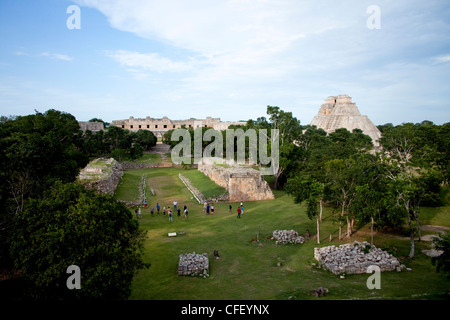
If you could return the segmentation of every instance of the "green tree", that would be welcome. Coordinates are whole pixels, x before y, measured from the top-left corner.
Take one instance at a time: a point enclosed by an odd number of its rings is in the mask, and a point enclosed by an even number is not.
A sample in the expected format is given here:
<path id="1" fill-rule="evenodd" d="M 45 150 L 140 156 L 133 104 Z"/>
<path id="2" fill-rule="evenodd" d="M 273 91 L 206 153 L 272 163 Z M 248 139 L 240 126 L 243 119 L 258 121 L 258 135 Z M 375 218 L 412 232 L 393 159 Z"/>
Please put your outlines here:
<path id="1" fill-rule="evenodd" d="M 450 277 L 450 234 L 446 233 L 440 233 L 439 236 L 433 238 L 433 243 L 435 250 L 443 251 L 440 255 L 436 257 L 431 258 L 432 264 L 436 266 L 436 271 L 438 272 L 442 271 L 446 274 L 449 279 Z"/>
<path id="2" fill-rule="evenodd" d="M 289 167 L 293 166 L 293 162 L 295 158 L 296 149 L 293 143 L 300 139 L 301 131 L 300 121 L 293 117 L 292 112 L 286 112 L 282 110 L 277 106 L 273 106 L 267 105 L 267 114 L 270 116 L 269 121 L 271 128 L 276 130 L 275 133 L 277 136 L 269 138 L 279 140 L 279 163 L 278 168 L 274 168 L 274 186 L 276 190 L 283 185 L 280 179 L 283 175 L 286 180 L 286 177 L 290 175 L 285 170 Z M 274 163 L 273 156 L 273 152 L 271 152 L 272 161 L 270 162 Z"/>
<path id="3" fill-rule="evenodd" d="M 347 237 L 351 237 L 353 230 L 352 230 L 356 217 L 355 212 L 352 208 L 357 192 L 357 187 L 367 184 L 372 185 L 378 177 L 378 163 L 375 156 L 368 154 L 360 153 L 362 154 L 356 154 L 347 159 L 334 159 L 325 163 L 326 181 L 327 179 L 326 192 L 328 199 L 335 203 L 341 208 L 340 216 L 340 220 L 346 218 L 347 222 Z M 341 238 L 341 226 L 338 230 Z"/>
<path id="4" fill-rule="evenodd" d="M 323 184 L 317 181 L 310 176 L 296 176 L 288 179 L 284 187 L 284 188 L 288 194 L 294 197 L 294 202 L 299 204 L 306 201 L 307 209 L 306 213 L 309 219 L 316 217 L 317 229 L 317 243 L 320 244 L 320 232 L 319 219 L 320 215 L 319 206 L 321 202 L 323 196 L 324 190 Z"/>
<path id="5" fill-rule="evenodd" d="M 140 144 L 144 151 L 148 151 L 152 147 L 156 145 L 157 139 L 153 133 L 151 131 L 147 130 L 143 130 L 139 129 L 136 133 L 133 140 L 136 143 Z"/>
<path id="6" fill-rule="evenodd" d="M 357 186 L 355 191 L 355 195 L 351 209 L 358 222 L 359 225 L 363 225 L 370 222 L 371 230 L 371 245 L 373 245 L 373 233 L 374 229 L 375 219 L 379 214 L 382 208 L 383 204 L 383 197 L 382 193 L 378 190 L 372 187 L 367 184 L 361 186 Z"/>
<path id="7" fill-rule="evenodd" d="M 28 200 L 21 216 L 16 222 L 11 242 L 11 255 L 17 268 L 29 287 L 24 293 L 27 297 L 38 299 L 126 299 L 129 295 L 133 277 L 137 271 L 148 266 L 142 260 L 142 246 L 145 234 L 139 230 L 139 225 L 125 206 L 107 195 L 99 195 L 87 190 L 78 183 L 66 183 L 56 182 L 54 186 L 44 193 L 43 197 Z M 69 290 L 66 285 L 66 281 L 69 276 L 66 272 L 67 266 L 76 265 L 81 269 L 81 290 Z"/>

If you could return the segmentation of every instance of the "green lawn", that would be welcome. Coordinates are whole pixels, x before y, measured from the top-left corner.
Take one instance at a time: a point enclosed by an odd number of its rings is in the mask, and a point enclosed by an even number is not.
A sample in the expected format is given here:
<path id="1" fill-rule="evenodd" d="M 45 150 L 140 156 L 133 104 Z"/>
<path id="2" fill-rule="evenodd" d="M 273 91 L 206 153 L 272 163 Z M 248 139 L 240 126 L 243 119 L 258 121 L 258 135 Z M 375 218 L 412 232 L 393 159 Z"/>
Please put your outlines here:
<path id="1" fill-rule="evenodd" d="M 118 185 L 114 195 L 114 198 L 118 200 L 122 200 L 135 201 L 139 199 L 139 184 L 141 180 L 141 176 L 146 173 L 146 170 L 126 170 L 121 180 Z"/>
<path id="2" fill-rule="evenodd" d="M 319 299 L 446 299 L 450 290 L 450 282 L 444 275 L 436 273 L 427 256 L 421 253 L 421 249 L 431 247 L 429 242 L 416 242 L 416 257 L 413 261 L 405 258 L 409 251 L 409 241 L 396 236 L 375 234 L 375 245 L 384 248 L 396 248 L 401 260 L 411 271 L 381 273 L 381 290 L 369 290 L 365 284 L 369 275 L 351 275 L 341 279 L 326 271 L 314 267 L 313 250 L 317 245 L 315 239 L 310 239 L 301 245 L 277 245 L 269 239 L 274 229 L 294 229 L 303 235 L 308 228 L 315 235 L 315 222 L 307 218 L 304 207 L 294 204 L 292 199 L 282 191 L 275 191 L 276 200 L 270 201 L 248 202 L 244 204 L 244 214 L 240 220 L 236 218 L 237 203 L 232 203 L 233 208 L 232 215 L 228 211 L 228 203 L 216 204 L 215 215 L 205 215 L 201 208 L 177 176 L 180 171 L 184 175 L 192 170 L 172 168 L 155 168 L 151 169 L 126 171 L 122 182 L 117 191 L 116 197 L 121 198 L 127 195 L 126 189 L 135 187 L 142 174 L 146 175 L 149 187 L 153 187 L 157 195 L 148 197 L 150 207 L 144 210 L 140 224 L 143 229 L 148 230 L 145 246 L 145 261 L 151 263 L 151 267 L 138 273 L 133 280 L 131 299 L 280 299 L 317 299 L 309 292 L 321 286 L 330 289 L 330 295 Z M 210 259 L 210 278 L 205 278 L 177 276 L 178 255 L 186 252 L 207 253 Z M 318 246 L 337 245 L 350 241 L 371 240 L 367 228 L 358 231 L 351 240 L 328 240 L 330 233 L 336 234 L 337 226 L 330 217 L 331 210 L 326 208 L 321 229 L 322 243 Z M 173 223 L 161 214 L 151 217 L 149 208 L 157 202 L 162 206 L 171 206 L 174 200 L 178 201 L 179 206 L 188 205 L 190 219 L 186 220 L 183 215 L 179 218 L 175 214 Z M 422 223 L 449 226 L 449 206 L 438 208 L 423 208 L 422 213 Z M 168 238 L 167 233 L 185 231 L 184 235 Z M 213 250 L 219 250 L 220 260 L 213 260 Z M 260 229 L 260 243 L 254 241 Z M 278 260 L 282 266 L 277 267 Z"/>
<path id="3" fill-rule="evenodd" d="M 226 193 L 226 189 L 221 187 L 214 183 L 211 179 L 201 172 L 196 169 L 192 169 L 188 170 L 184 170 L 180 173 L 185 177 L 188 178 L 194 187 L 198 189 L 204 196 L 207 199 L 218 197 L 220 195 Z"/>

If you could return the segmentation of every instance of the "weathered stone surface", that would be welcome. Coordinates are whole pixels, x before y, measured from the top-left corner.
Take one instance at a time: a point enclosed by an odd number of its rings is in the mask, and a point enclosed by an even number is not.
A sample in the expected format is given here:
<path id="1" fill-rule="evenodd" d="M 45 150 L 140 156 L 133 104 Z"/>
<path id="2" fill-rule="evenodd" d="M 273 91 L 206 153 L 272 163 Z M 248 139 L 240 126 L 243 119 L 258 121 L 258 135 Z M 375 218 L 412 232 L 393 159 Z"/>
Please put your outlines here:
<path id="1" fill-rule="evenodd" d="M 274 231 L 273 232 L 273 239 L 277 240 L 276 241 L 276 244 L 303 244 L 305 240 L 304 239 L 303 237 L 299 235 L 296 231 L 292 230 L 276 230 Z"/>
<path id="2" fill-rule="evenodd" d="M 93 122 L 83 121 L 79 121 L 78 123 L 80 127 L 80 131 L 81 130 L 84 132 L 88 130 L 94 132 L 96 132 L 104 130 L 104 123 L 102 122 Z"/>
<path id="3" fill-rule="evenodd" d="M 246 201 L 269 200 L 275 199 L 274 195 L 268 184 L 264 179 L 260 171 L 254 169 L 249 167 L 242 167 L 236 164 L 230 162 L 226 162 L 222 159 L 204 158 L 198 163 L 198 170 L 206 175 L 217 184 L 227 190 L 228 194 L 228 201 L 235 202 Z M 217 160 L 221 163 L 216 163 Z"/>
<path id="4" fill-rule="evenodd" d="M 99 158 L 90 162 L 80 173 L 77 179 L 88 189 L 94 190 L 100 193 L 104 193 L 113 194 L 123 174 L 122 168 L 120 164 L 115 159 L 111 158 Z"/>
<path id="5" fill-rule="evenodd" d="M 381 133 L 378 129 L 366 115 L 361 115 L 355 103 L 353 103 L 348 95 L 340 95 L 328 97 L 322 105 L 317 115 L 313 119 L 310 124 L 322 129 L 329 133 L 333 132 L 337 129 L 341 128 L 345 128 L 351 132 L 354 129 L 360 129 L 367 135 L 371 137 L 375 147 L 379 147 L 378 139 L 381 139 Z"/>
<path id="6" fill-rule="evenodd" d="M 194 252 L 192 253 L 180 254 L 179 257 L 178 271 L 178 275 L 189 276 L 198 276 L 209 277 L 209 261 L 207 253 L 197 254 Z"/>
<path id="7" fill-rule="evenodd" d="M 400 264 L 397 258 L 381 249 L 375 247 L 366 242 L 359 242 L 355 241 L 354 243 L 345 244 L 338 247 L 334 246 L 334 245 L 321 248 L 314 248 L 314 258 L 319 261 L 319 265 L 337 275 L 344 273 L 349 274 L 359 274 L 366 273 L 369 266 L 374 265 L 379 266 L 381 271 L 391 271 L 395 270 L 400 271 L 406 267 Z"/>

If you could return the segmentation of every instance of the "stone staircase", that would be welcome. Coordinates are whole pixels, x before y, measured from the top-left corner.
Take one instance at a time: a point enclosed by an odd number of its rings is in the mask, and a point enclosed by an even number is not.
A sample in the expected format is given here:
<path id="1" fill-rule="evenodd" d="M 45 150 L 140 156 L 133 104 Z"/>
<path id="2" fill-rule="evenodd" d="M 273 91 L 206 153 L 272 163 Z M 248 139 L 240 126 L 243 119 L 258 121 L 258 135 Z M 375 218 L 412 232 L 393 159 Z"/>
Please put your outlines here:
<path id="1" fill-rule="evenodd" d="M 152 147 L 149 153 L 158 154 L 165 154 L 170 153 L 170 146 L 166 144 L 158 143 L 153 147 Z"/>

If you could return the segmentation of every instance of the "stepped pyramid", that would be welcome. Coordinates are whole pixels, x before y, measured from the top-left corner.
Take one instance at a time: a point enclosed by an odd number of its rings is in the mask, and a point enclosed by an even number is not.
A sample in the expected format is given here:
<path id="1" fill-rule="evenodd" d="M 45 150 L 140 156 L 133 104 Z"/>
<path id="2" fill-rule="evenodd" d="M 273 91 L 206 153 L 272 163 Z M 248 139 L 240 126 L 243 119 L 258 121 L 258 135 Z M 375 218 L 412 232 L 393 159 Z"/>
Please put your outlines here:
<path id="1" fill-rule="evenodd" d="M 326 131 L 328 134 L 340 128 L 345 128 L 351 132 L 354 129 L 360 129 L 367 135 L 371 137 L 375 147 L 379 146 L 378 140 L 381 136 L 381 133 L 378 129 L 366 115 L 361 115 L 355 103 L 353 103 L 350 96 L 346 95 L 340 95 L 328 97 L 322 105 L 317 115 L 313 119 L 310 124 L 322 129 Z"/>

